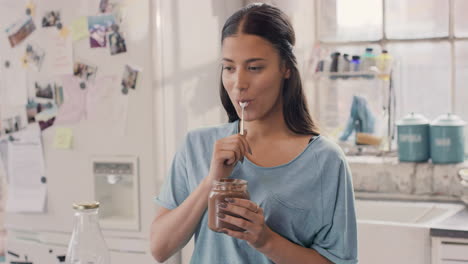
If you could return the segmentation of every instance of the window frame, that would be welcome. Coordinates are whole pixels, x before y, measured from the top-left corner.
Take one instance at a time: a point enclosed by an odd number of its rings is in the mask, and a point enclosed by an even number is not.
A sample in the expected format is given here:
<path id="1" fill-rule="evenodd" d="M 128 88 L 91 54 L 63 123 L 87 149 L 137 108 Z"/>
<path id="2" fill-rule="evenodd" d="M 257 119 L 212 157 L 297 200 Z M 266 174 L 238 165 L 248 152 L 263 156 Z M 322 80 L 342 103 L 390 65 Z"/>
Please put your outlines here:
<path id="1" fill-rule="evenodd" d="M 449 20 L 448 27 L 449 25 L 448 36 L 444 37 L 436 37 L 412 39 L 392 39 L 387 37 L 386 28 L 386 1 L 390 0 L 382 0 L 382 37 L 380 40 L 370 41 L 365 40 L 361 41 L 322 41 L 319 36 L 320 25 L 321 26 L 319 13 L 320 11 L 320 0 L 316 0 L 314 4 L 315 16 L 315 25 L 314 36 L 317 44 L 321 46 L 346 46 L 369 45 L 379 45 L 382 50 L 389 45 L 387 44 L 406 43 L 428 43 L 446 42 L 450 45 L 451 65 L 452 69 L 450 79 L 450 87 L 451 99 L 450 108 L 451 112 L 455 112 L 457 104 L 456 70 L 457 72 L 456 63 L 456 58 L 455 43 L 461 41 L 468 41 L 468 37 L 456 37 L 454 33 L 455 22 L 454 15 L 454 0 L 447 0 L 449 3 Z"/>

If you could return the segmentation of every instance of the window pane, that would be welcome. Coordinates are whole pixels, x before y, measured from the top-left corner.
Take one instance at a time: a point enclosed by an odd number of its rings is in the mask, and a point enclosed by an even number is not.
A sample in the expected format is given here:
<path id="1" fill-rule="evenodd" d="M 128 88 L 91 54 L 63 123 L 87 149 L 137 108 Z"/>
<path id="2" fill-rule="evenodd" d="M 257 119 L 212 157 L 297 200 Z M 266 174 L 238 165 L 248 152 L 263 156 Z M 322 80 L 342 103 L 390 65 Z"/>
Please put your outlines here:
<path id="1" fill-rule="evenodd" d="M 321 41 L 338 42 L 366 40 L 378 40 L 382 38 L 382 0 L 338 0 L 334 1 L 326 0 L 319 0 L 318 17 L 318 36 Z"/>
<path id="2" fill-rule="evenodd" d="M 466 12 L 468 9 L 468 1 L 464 0 L 455 0 L 454 3 L 454 33 L 456 37 L 468 37 L 468 16 L 466 16 Z"/>
<path id="3" fill-rule="evenodd" d="M 393 39 L 412 39 L 438 37 L 443 37 L 448 36 L 449 28 L 449 1 L 445 0 L 385 0 L 386 14 L 386 37 Z"/>
<path id="4" fill-rule="evenodd" d="M 460 116 L 463 120 L 468 121 L 468 104 L 466 103 L 468 96 L 468 41 L 460 41 L 455 43 L 456 62 L 456 77 L 455 82 L 456 82 L 455 105 L 455 113 Z M 465 128 L 465 153 L 468 153 L 468 129 Z"/>
<path id="5" fill-rule="evenodd" d="M 430 119 L 434 118 L 441 114 L 451 111 L 451 67 L 450 44 L 446 42 L 429 43 L 406 43 L 390 44 L 388 47 L 389 52 L 394 56 L 397 62 L 396 70 L 397 72 L 395 81 L 397 92 L 397 109 L 401 110 L 397 118 L 401 118 L 402 115 L 412 112 L 416 112 L 424 115 Z"/>

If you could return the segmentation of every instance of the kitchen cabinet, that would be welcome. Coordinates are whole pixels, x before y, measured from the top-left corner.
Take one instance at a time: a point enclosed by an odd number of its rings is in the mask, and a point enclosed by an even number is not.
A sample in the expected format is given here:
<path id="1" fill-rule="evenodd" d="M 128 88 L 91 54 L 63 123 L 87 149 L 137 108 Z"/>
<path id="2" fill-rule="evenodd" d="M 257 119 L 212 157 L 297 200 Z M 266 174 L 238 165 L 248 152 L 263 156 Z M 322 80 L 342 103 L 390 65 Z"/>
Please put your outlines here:
<path id="1" fill-rule="evenodd" d="M 453 238 L 443 237 L 432 237 L 432 264 L 447 264 L 464 263 L 468 263 L 468 239 Z"/>

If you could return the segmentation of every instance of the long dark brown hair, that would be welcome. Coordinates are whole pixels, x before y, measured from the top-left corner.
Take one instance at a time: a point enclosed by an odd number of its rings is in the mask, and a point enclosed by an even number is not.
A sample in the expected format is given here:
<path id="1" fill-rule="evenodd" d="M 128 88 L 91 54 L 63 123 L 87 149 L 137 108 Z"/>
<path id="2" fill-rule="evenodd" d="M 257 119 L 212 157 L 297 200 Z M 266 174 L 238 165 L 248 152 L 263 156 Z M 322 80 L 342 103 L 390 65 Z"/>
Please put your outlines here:
<path id="1" fill-rule="evenodd" d="M 319 135 L 319 130 L 309 113 L 305 96 L 303 91 L 301 78 L 297 66 L 297 61 L 293 51 L 293 47 L 295 43 L 295 35 L 294 30 L 288 18 L 282 11 L 275 7 L 267 4 L 251 4 L 241 9 L 228 18 L 223 27 L 221 42 L 227 37 L 240 33 L 255 35 L 267 40 L 277 49 L 282 60 L 290 71 L 290 77 L 285 79 L 282 92 L 283 106 L 283 113 L 285 122 L 290 130 L 298 134 L 306 134 Z M 223 84 L 221 76 L 220 89 L 220 98 L 229 118 L 229 122 L 233 122 L 239 119 L 236 111 Z"/>

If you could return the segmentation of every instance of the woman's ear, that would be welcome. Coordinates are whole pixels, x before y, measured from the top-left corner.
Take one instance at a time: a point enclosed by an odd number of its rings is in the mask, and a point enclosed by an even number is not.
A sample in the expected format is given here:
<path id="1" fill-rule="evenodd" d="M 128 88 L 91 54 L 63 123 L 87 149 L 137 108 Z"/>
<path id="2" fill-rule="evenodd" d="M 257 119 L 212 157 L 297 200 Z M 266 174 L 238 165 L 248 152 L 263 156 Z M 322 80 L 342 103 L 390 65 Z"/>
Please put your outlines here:
<path id="1" fill-rule="evenodd" d="M 285 79 L 289 79 L 291 74 L 291 73 L 290 69 L 286 69 L 285 74 L 284 72 L 284 77 Z"/>

